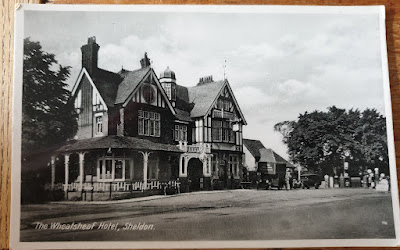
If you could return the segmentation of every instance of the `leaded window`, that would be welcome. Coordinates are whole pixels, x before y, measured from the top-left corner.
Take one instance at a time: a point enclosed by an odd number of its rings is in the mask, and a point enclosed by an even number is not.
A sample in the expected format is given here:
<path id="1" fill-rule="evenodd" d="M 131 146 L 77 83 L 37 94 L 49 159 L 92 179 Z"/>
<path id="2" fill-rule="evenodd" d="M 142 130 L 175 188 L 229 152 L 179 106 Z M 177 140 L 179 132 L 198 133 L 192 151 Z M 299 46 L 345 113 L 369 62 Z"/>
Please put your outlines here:
<path id="1" fill-rule="evenodd" d="M 187 126 L 183 125 L 175 125 L 174 134 L 174 140 L 177 141 L 187 141 Z"/>
<path id="2" fill-rule="evenodd" d="M 138 134 L 141 135 L 156 137 L 160 137 L 160 115 L 159 113 L 147 111 L 139 110 L 138 125 Z"/>

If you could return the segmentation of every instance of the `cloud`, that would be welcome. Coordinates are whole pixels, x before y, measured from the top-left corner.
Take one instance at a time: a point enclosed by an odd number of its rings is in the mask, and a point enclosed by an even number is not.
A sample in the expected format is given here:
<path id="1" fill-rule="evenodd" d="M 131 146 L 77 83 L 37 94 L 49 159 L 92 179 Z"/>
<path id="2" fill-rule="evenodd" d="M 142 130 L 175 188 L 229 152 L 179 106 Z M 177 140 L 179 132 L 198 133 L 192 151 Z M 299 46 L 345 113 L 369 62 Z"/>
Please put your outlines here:
<path id="1" fill-rule="evenodd" d="M 215 80 L 222 79 L 224 75 L 224 63 L 227 77 L 249 125 L 244 130 L 245 135 L 255 139 L 260 138 L 264 144 L 284 155 L 285 147 L 280 141 L 280 137 L 273 130 L 273 125 L 278 122 L 297 119 L 298 114 L 317 109 L 323 110 L 332 105 L 344 108 L 360 108 L 373 107 L 384 112 L 378 15 L 356 15 L 338 14 L 324 15 L 278 14 L 280 15 L 193 13 L 137 13 L 134 20 L 131 13 L 104 13 L 100 19 L 95 12 L 82 15 L 61 12 L 56 14 L 26 15 L 26 34 L 41 42 L 45 50 L 54 54 L 61 64 L 73 66 L 70 80 L 71 84 L 76 80 L 81 64 L 80 46 L 87 41 L 88 36 L 96 35 L 100 47 L 99 56 L 99 67 L 118 73 L 122 66 L 126 69 L 133 70 L 140 67 L 140 60 L 146 51 L 152 62 L 154 70 L 158 74 L 168 66 L 175 71 L 178 85 L 194 86 L 200 76 L 213 75 Z M 59 23 L 70 23 L 60 29 Z M 263 24 L 254 31 L 255 24 Z M 51 29 L 50 33 L 40 32 Z"/>

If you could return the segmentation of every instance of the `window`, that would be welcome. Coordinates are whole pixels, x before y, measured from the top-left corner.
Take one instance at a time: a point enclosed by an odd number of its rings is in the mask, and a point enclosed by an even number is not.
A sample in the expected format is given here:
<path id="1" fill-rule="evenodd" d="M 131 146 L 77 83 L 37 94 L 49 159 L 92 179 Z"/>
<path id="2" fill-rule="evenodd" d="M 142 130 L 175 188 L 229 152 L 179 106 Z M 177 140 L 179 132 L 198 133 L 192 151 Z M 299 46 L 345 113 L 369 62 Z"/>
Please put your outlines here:
<path id="1" fill-rule="evenodd" d="M 223 121 L 223 141 L 225 142 L 229 142 L 231 134 L 229 128 L 229 122 L 225 121 Z"/>
<path id="2" fill-rule="evenodd" d="M 222 121 L 214 120 L 212 122 L 212 135 L 213 141 L 217 141 L 218 142 L 222 141 Z"/>
<path id="3" fill-rule="evenodd" d="M 112 160 L 105 160 L 105 168 L 104 179 L 112 179 Z"/>
<path id="4" fill-rule="evenodd" d="M 115 179 L 123 179 L 123 161 L 121 160 L 115 160 Z"/>
<path id="5" fill-rule="evenodd" d="M 139 110 L 138 129 L 138 134 L 141 135 L 151 136 L 156 137 L 160 137 L 160 115 L 159 113 L 146 111 Z"/>
<path id="6" fill-rule="evenodd" d="M 229 158 L 229 168 L 231 172 L 231 175 L 235 176 L 233 177 L 238 177 L 239 175 L 239 157 L 236 155 L 230 155 Z"/>
<path id="7" fill-rule="evenodd" d="M 93 90 L 93 98 L 92 102 L 93 106 L 93 111 L 99 111 L 104 110 L 104 109 L 103 105 L 101 101 L 101 97 L 98 92 L 94 89 Z"/>
<path id="8" fill-rule="evenodd" d="M 231 101 L 229 100 L 222 99 L 218 99 L 217 105 L 217 109 L 222 110 L 223 108 L 223 110 L 231 112 L 233 109 L 233 105 Z"/>
<path id="9" fill-rule="evenodd" d="M 131 159 L 123 157 L 119 158 L 115 158 L 115 153 L 113 156 L 109 157 L 103 157 L 99 159 L 98 170 L 99 175 L 98 179 L 104 181 L 123 180 L 128 180 L 133 178 L 133 163 Z"/>
<path id="10" fill-rule="evenodd" d="M 174 140 L 177 141 L 187 141 L 187 126 L 183 125 L 175 125 L 174 136 Z"/>
<path id="11" fill-rule="evenodd" d="M 102 134 L 103 132 L 103 120 L 102 118 L 104 117 L 100 116 L 96 116 L 95 118 L 96 128 L 96 134 Z"/>
<path id="12" fill-rule="evenodd" d="M 171 84 L 169 83 L 164 83 L 164 89 L 169 99 L 171 99 Z"/>
<path id="13" fill-rule="evenodd" d="M 236 143 L 235 142 L 235 133 L 232 129 L 232 125 L 231 123 L 227 121 L 223 121 L 213 120 L 212 123 L 213 130 L 212 135 L 213 137 L 213 141 L 220 142 Z"/>
<path id="14" fill-rule="evenodd" d="M 153 103 L 155 99 L 155 92 L 153 88 L 153 87 L 148 84 L 146 85 L 144 85 L 142 91 L 144 100 L 148 103 Z"/>

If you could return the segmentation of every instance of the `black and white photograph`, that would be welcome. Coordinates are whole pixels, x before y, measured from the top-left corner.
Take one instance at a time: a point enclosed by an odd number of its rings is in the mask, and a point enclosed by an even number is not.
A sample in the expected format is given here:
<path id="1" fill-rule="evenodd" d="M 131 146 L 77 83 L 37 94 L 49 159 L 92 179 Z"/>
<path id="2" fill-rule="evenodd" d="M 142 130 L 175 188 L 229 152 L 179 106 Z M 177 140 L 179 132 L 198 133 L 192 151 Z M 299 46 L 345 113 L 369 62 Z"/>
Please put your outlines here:
<path id="1" fill-rule="evenodd" d="M 14 84 L 11 247 L 16 249 L 49 248 L 189 248 L 336 246 L 394 246 L 399 244 L 399 208 L 385 30 L 385 9 L 381 6 L 346 7 L 254 6 L 106 6 L 22 5 L 17 8 Z"/>

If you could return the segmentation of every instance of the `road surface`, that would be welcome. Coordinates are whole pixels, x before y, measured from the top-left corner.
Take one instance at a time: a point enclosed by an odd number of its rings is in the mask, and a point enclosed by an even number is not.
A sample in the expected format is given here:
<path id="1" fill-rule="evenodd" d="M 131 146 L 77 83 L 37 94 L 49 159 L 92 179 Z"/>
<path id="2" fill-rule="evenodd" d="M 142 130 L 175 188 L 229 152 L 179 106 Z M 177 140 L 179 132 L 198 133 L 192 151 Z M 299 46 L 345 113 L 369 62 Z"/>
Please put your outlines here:
<path id="1" fill-rule="evenodd" d="M 374 190 L 364 189 L 311 189 L 309 190 L 236 190 L 201 192 L 171 196 L 162 196 L 139 200 L 135 199 L 115 202 L 72 202 L 29 205 L 23 205 L 21 213 L 21 241 L 98 241 L 173 240 L 244 240 L 319 239 L 360 239 L 395 238 L 391 198 L 390 193 L 379 193 Z M 57 225 L 56 229 L 50 229 Z"/>

